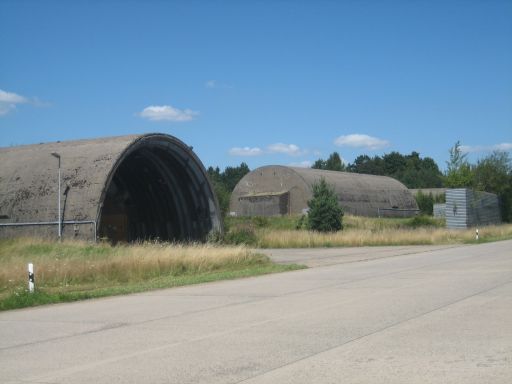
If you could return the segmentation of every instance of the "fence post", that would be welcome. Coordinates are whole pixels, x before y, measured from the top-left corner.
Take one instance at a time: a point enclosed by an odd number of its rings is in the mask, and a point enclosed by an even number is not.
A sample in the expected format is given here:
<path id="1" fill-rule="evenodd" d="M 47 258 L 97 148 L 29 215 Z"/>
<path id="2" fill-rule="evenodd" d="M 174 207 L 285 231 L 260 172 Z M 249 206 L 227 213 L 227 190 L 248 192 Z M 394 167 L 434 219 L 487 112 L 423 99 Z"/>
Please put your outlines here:
<path id="1" fill-rule="evenodd" d="M 29 263 L 28 266 L 28 276 L 29 280 L 28 284 L 29 292 L 32 293 L 34 292 L 35 281 L 34 278 L 34 272 L 33 263 Z"/>

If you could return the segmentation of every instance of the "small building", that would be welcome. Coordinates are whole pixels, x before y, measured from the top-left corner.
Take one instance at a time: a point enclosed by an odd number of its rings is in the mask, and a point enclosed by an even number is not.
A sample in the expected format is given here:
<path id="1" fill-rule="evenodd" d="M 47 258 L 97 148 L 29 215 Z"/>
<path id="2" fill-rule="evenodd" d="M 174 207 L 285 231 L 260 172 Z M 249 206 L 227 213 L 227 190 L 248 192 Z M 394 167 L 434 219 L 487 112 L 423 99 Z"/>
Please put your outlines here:
<path id="1" fill-rule="evenodd" d="M 233 191 L 230 203 L 230 214 L 234 216 L 271 216 L 305 214 L 308 209 L 308 202 L 313 196 L 313 185 L 323 179 L 334 188 L 340 204 L 346 213 L 363 216 L 412 216 L 418 212 L 418 207 L 414 198 L 407 188 L 400 182 L 390 177 L 293 167 L 281 166 L 265 166 L 256 169 L 244 176 L 236 186 Z"/>
<path id="2" fill-rule="evenodd" d="M 169 241 L 202 240 L 212 231 L 222 231 L 221 215 L 213 189 L 203 165 L 189 146 L 172 136 L 157 133 L 19 146 L 0 149 L 0 238 L 23 236 L 56 237 L 60 224 L 63 238 L 78 238 L 92 240 L 103 237 L 115 242 L 157 239 Z M 59 195 L 59 174 L 62 182 Z"/>
<path id="3" fill-rule="evenodd" d="M 447 228 L 467 228 L 482 225 L 491 225 L 501 223 L 500 206 L 498 196 L 489 192 L 476 191 L 466 188 L 459 188 L 455 189 L 446 189 L 446 201 L 445 210 L 446 224 Z"/>

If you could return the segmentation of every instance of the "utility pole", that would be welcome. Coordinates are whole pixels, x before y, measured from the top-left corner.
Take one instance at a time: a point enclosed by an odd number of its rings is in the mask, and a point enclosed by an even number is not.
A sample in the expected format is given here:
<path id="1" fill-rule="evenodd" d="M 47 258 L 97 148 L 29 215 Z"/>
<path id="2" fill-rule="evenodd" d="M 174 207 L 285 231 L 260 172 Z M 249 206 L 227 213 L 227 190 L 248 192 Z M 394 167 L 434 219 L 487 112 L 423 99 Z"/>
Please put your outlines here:
<path id="1" fill-rule="evenodd" d="M 60 154 L 59 154 L 55 152 L 51 153 L 51 155 L 58 159 L 58 238 L 60 242 L 62 238 L 62 227 L 61 206 L 61 158 Z"/>

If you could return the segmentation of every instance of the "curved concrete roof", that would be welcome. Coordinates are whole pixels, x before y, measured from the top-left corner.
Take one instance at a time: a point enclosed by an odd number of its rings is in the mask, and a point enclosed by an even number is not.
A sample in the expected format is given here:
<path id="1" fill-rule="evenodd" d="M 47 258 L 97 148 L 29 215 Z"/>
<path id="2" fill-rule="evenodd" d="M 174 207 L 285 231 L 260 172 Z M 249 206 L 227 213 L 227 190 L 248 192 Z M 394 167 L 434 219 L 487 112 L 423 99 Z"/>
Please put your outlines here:
<path id="1" fill-rule="evenodd" d="M 290 192 L 290 213 L 298 213 L 307 208 L 307 201 L 312 198 L 312 186 L 322 178 L 329 184 L 333 186 L 338 197 L 340 203 L 347 213 L 368 216 L 377 216 L 379 209 L 390 209 L 394 208 L 408 210 L 414 210 L 418 208 L 415 199 L 404 185 L 397 180 L 389 177 L 343 172 L 320 170 L 308 168 L 277 166 L 266 166 L 254 170 L 243 177 L 235 188 L 231 202 L 231 211 L 236 212 L 240 209 L 240 198 L 246 198 L 257 194 L 261 195 L 267 193 Z"/>
<path id="2" fill-rule="evenodd" d="M 154 134 L 134 135 L 83 140 L 48 143 L 5 148 L 0 149 L 0 223 L 42 222 L 58 220 L 57 208 L 58 190 L 58 159 L 51 154 L 56 152 L 61 156 L 62 184 L 62 202 L 63 220 L 77 221 L 94 220 L 100 225 L 103 205 L 114 175 L 126 159 L 136 152 L 149 159 L 155 151 L 166 152 L 171 156 L 175 168 L 183 168 L 191 178 L 191 188 L 197 193 L 203 193 L 207 202 L 212 229 L 221 230 L 220 217 L 216 200 L 205 170 L 201 162 L 188 146 L 176 138 L 168 135 L 155 133 Z M 174 172 L 164 169 L 170 162 L 165 163 L 152 160 L 155 168 L 159 167 L 159 172 L 170 174 Z M 129 165 L 137 164 L 134 159 Z"/>

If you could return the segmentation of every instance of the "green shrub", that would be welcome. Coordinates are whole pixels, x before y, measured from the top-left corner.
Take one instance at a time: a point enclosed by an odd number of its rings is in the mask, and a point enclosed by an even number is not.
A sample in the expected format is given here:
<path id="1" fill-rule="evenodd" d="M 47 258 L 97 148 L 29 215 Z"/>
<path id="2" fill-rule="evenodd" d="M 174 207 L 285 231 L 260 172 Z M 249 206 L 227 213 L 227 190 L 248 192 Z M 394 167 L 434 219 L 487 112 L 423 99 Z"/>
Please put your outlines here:
<path id="1" fill-rule="evenodd" d="M 343 227 L 342 223 L 343 211 L 338 202 L 337 196 L 334 191 L 333 187 L 328 185 L 326 181 L 322 178 L 319 183 L 313 185 L 313 198 L 308 203 L 309 210 L 307 223 L 309 229 L 322 232 L 333 232 L 341 230 Z"/>
<path id="2" fill-rule="evenodd" d="M 256 227 L 261 228 L 267 227 L 270 225 L 270 221 L 267 217 L 259 216 L 254 216 L 256 217 L 252 217 L 252 222 Z"/>
<path id="3" fill-rule="evenodd" d="M 445 194 L 433 195 L 432 193 L 426 194 L 419 190 L 415 196 L 414 196 L 418 206 L 422 215 L 428 215 L 433 216 L 433 205 L 437 203 L 445 203 Z"/>
<path id="4" fill-rule="evenodd" d="M 421 215 L 419 216 L 415 216 L 406 222 L 406 226 L 414 228 L 423 227 L 440 227 L 444 226 L 443 220 L 441 219 L 436 219 L 432 217 L 428 216 Z"/>
<path id="5" fill-rule="evenodd" d="M 299 230 L 306 229 L 307 227 L 307 216 L 305 215 L 301 215 L 299 219 L 298 219 L 296 224 L 295 229 Z"/>
<path id="6" fill-rule="evenodd" d="M 207 243 L 216 244 L 221 244 L 224 239 L 223 233 L 220 231 L 217 230 L 209 232 L 206 239 Z"/>
<path id="7" fill-rule="evenodd" d="M 231 228 L 224 237 L 224 241 L 229 244 L 234 244 L 238 245 L 240 244 L 251 245 L 255 245 L 257 242 L 257 237 L 255 231 L 253 227 L 249 225 L 242 225 Z"/>
<path id="8" fill-rule="evenodd" d="M 428 195 L 423 193 L 420 189 L 415 196 L 416 201 L 422 215 L 433 215 L 433 209 L 434 199 L 432 194 L 430 192 Z"/>

